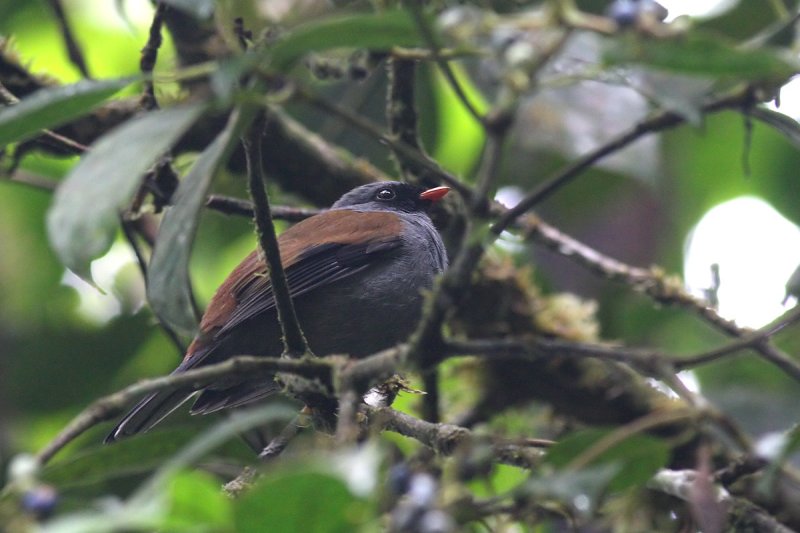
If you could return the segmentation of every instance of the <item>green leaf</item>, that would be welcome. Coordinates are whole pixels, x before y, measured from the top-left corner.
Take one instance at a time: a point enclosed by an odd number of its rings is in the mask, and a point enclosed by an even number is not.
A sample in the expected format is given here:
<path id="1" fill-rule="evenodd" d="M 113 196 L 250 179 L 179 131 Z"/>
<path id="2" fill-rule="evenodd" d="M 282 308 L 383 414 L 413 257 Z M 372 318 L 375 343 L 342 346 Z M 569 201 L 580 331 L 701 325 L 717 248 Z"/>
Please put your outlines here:
<path id="1" fill-rule="evenodd" d="M 779 132 L 796 147 L 800 149 L 800 123 L 796 120 L 782 113 L 767 108 L 763 106 L 758 106 L 746 111 L 748 115 L 770 126 Z"/>
<path id="2" fill-rule="evenodd" d="M 780 436 L 772 445 L 770 461 L 769 465 L 760 479 L 756 486 L 757 491 L 767 498 L 773 498 L 782 469 L 789 458 L 800 449 L 800 424 L 796 424 L 791 428 Z"/>
<path id="3" fill-rule="evenodd" d="M 665 465 L 669 457 L 669 446 L 658 438 L 641 434 L 635 434 L 601 449 L 595 447 L 606 446 L 600 442 L 611 434 L 611 430 L 597 429 L 589 429 L 574 433 L 561 440 L 547 451 L 546 461 L 558 468 L 569 467 L 574 460 L 585 453 L 592 453 L 597 449 L 598 455 L 588 462 L 588 466 L 613 465 L 619 468 L 608 486 L 610 490 L 619 491 L 632 486 L 643 484 Z"/>
<path id="4" fill-rule="evenodd" d="M 569 505 L 585 516 L 589 516 L 597 506 L 599 500 L 608 486 L 619 472 L 619 466 L 615 464 L 602 464 L 584 468 L 574 471 L 566 471 L 552 472 L 540 477 L 533 477 L 525 483 L 523 493 L 533 495 L 535 500 L 541 500 L 553 498 Z"/>
<path id="5" fill-rule="evenodd" d="M 482 126 L 465 107 L 440 71 L 436 69 L 433 75 L 433 94 L 436 101 L 437 129 L 438 133 L 433 157 L 445 168 L 458 175 L 465 176 L 473 170 L 479 159 L 486 132 Z M 452 64 L 452 72 L 468 99 L 481 114 L 489 109 L 488 102 L 469 77 L 466 71 L 457 64 Z M 457 136 L 451 133 L 458 132 Z"/>
<path id="6" fill-rule="evenodd" d="M 165 516 L 158 528 L 159 531 L 173 531 L 177 532 L 194 531 L 211 531 L 215 532 L 232 531 L 233 515 L 232 502 L 223 494 L 220 481 L 206 473 L 198 471 L 181 471 L 174 474 L 168 482 L 167 493 L 168 502 Z"/>
<path id="7" fill-rule="evenodd" d="M 272 66 L 279 71 L 287 71 L 308 52 L 325 50 L 342 47 L 364 48 L 374 50 L 388 50 L 394 46 L 416 46 L 422 44 L 415 23 L 406 11 L 396 10 L 372 14 L 360 14 L 342 17 L 333 17 L 298 26 L 291 31 L 286 37 L 278 42 L 268 51 Z"/>
<path id="8" fill-rule="evenodd" d="M 796 70 L 799 65 L 783 56 L 776 50 L 763 48 L 753 49 L 744 49 L 717 37 L 696 32 L 667 39 L 642 39 L 632 35 L 611 42 L 604 54 L 604 59 L 607 64 L 614 65 L 635 63 L 686 74 L 719 77 L 726 76 L 749 80 L 754 79 L 780 81 L 789 78 Z"/>
<path id="9" fill-rule="evenodd" d="M 207 193 L 217 169 L 225 162 L 239 140 L 239 136 L 253 118 L 254 113 L 237 112 L 232 115 L 226 127 L 199 157 L 188 174 L 181 182 L 173 198 L 174 204 L 165 214 L 160 227 L 148 273 L 147 293 L 149 302 L 154 312 L 163 320 L 183 334 L 192 335 L 196 327 L 191 298 L 191 284 L 188 267 L 191 250 L 199 219 L 200 212 L 205 203 Z"/>
<path id="10" fill-rule="evenodd" d="M 38 134 L 41 130 L 55 128 L 87 113 L 112 95 L 132 82 L 132 78 L 110 80 L 84 80 L 74 84 L 42 89 L 23 99 L 17 104 L 0 109 L 0 147 L 12 142 L 23 141 Z"/>
<path id="11" fill-rule="evenodd" d="M 191 15 L 198 19 L 205 20 L 209 19 L 214 13 L 216 1 L 214 0 L 163 0 L 165 4 L 167 4 L 175 8 Z"/>
<path id="12" fill-rule="evenodd" d="M 284 420 L 292 418 L 296 414 L 296 410 L 284 404 L 274 403 L 269 403 L 262 406 L 239 410 L 230 413 L 228 417 L 205 431 L 193 440 L 178 453 L 171 457 L 147 482 L 143 484 L 132 497 L 132 501 L 146 501 L 159 492 L 164 483 L 176 472 L 188 467 L 222 444 L 248 430 L 278 420 Z"/>
<path id="13" fill-rule="evenodd" d="M 197 119 L 206 108 L 202 103 L 175 107 L 142 115 L 116 128 L 96 142 L 88 153 L 73 169 L 57 190 L 47 217 L 47 226 L 50 242 L 63 264 L 87 281 L 92 282 L 90 267 L 91 261 L 107 252 L 113 241 L 120 213 L 130 202 L 146 171 Z"/>
<path id="14" fill-rule="evenodd" d="M 47 465 L 42 472 L 42 479 L 62 489 L 74 486 L 84 486 L 103 482 L 110 479 L 146 473 L 155 469 L 181 449 L 196 434 L 196 430 L 190 428 L 153 431 L 133 438 L 121 440 L 113 445 L 100 445 L 77 453 L 70 457 Z"/>
<path id="15" fill-rule="evenodd" d="M 349 491 L 343 481 L 333 476 L 318 472 L 294 472 L 270 476 L 262 481 L 235 503 L 235 530 L 239 533 L 262 533 L 267 523 L 271 531 L 295 531 L 307 533 L 318 533 L 351 532 L 364 521 L 366 503 L 354 497 Z"/>

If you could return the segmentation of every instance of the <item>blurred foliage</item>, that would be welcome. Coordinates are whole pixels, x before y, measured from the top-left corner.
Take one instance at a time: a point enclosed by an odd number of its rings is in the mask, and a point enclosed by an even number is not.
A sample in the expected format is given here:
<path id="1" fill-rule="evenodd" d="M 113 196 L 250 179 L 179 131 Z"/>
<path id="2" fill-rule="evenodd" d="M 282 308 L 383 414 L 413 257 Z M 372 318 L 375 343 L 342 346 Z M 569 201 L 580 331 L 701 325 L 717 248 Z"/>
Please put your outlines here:
<path id="1" fill-rule="evenodd" d="M 145 0 L 79 0 L 64 3 L 69 21 L 95 80 L 57 88 L 0 111 L 0 140 L 9 142 L 0 161 L 0 483 L 14 479 L 15 486 L 0 493 L 0 530 L 89 531 L 132 530 L 188 531 L 284 531 L 379 531 L 399 522 L 402 509 L 420 523 L 445 524 L 454 516 L 472 530 L 515 530 L 507 509 L 479 516 L 459 512 L 459 503 L 481 498 L 539 501 L 522 514 L 542 532 L 601 519 L 611 531 L 664 522 L 679 530 L 676 500 L 648 493 L 645 482 L 669 461 L 668 445 L 660 438 L 635 433 L 605 448 L 613 428 L 574 430 L 574 421 L 558 419 L 541 403 L 505 410 L 478 431 L 499 431 L 511 437 L 565 436 L 548 454 L 541 473 L 469 460 L 449 465 L 432 487 L 413 462 L 425 454 L 416 440 L 388 433 L 378 438 L 377 459 L 362 457 L 349 475 L 331 465 L 350 465 L 325 435 L 306 435 L 292 459 L 273 467 L 243 496 L 231 500 L 219 488 L 253 458 L 236 436 L 243 428 L 212 417 L 175 417 L 175 427 L 102 448 L 102 430 L 85 434 L 40 473 L 25 461 L 93 400 L 144 377 L 168 373 L 182 356 L 157 324 L 131 258 L 101 282 L 91 262 L 125 241 L 118 230 L 117 208 L 128 204 L 143 172 L 194 122 L 195 114 L 164 128 L 145 127 L 138 145 L 123 133 L 82 160 L 41 151 L 19 152 L 24 140 L 43 127 L 53 129 L 109 99 L 120 102 L 142 90 L 137 64 L 154 10 Z M 771 94 L 798 71 L 797 40 L 776 3 L 795 13 L 797 2 L 738 2 L 715 18 L 661 25 L 678 36 L 643 36 L 631 28 L 606 32 L 576 31 L 574 57 L 561 58 L 554 66 L 535 63 L 558 21 L 537 11 L 572 2 L 435 2 L 425 16 L 438 28 L 437 38 L 460 54 L 453 74 L 480 113 L 494 101 L 515 101 L 515 122 L 495 183 L 526 191 L 568 163 L 635 124 L 653 109 L 669 109 L 696 123 L 641 140 L 595 166 L 536 210 L 546 221 L 604 253 L 634 265 L 681 273 L 690 231 L 713 205 L 747 194 L 765 199 L 790 221 L 800 223 L 797 139 L 737 111 L 702 115 L 697 94 L 752 82 L 759 95 Z M 395 2 L 171 2 L 203 19 L 216 7 L 212 20 L 231 41 L 232 16 L 241 15 L 256 34 L 270 24 L 283 41 L 246 61 L 226 58 L 206 69 L 217 92 L 196 114 L 254 96 L 239 88 L 238 82 L 257 61 L 382 124 L 386 80 L 380 60 L 393 46 L 424 47 L 427 43 L 406 11 L 386 9 Z M 724 337 L 687 311 L 658 307 L 642 295 L 603 279 L 554 252 L 517 244 L 493 251 L 534 265 L 534 276 L 543 293 L 567 292 L 596 302 L 601 337 L 679 354 L 695 354 L 720 344 Z M 744 354 L 694 370 L 704 396 L 757 440 L 788 431 L 779 451 L 767 455 L 780 464 L 797 451 L 800 383 L 761 359 Z M 438 69 L 427 63 L 420 67 L 416 85 L 421 141 L 440 165 L 472 183 L 485 135 Z M 70 59 L 48 1 L 0 2 L 0 50 L 30 70 L 67 85 L 81 79 Z M 201 307 L 224 277 L 256 243 L 248 219 L 204 211 L 198 223 L 188 271 Z M 291 115 L 327 140 L 393 175 L 395 171 L 384 147 L 366 134 L 309 105 L 277 99 Z M 476 400 L 481 381 L 470 363 L 448 362 L 440 368 L 442 410 L 453 420 Z M 180 69 L 169 31 L 157 62 L 156 94 L 170 116 L 187 90 L 174 75 L 194 76 Z M 363 80 L 344 75 L 323 79 L 309 74 L 307 53 L 346 68 L 356 48 L 373 49 Z M 72 179 L 82 191 L 103 179 L 100 198 L 80 195 L 80 218 L 74 198 L 58 207 L 49 188 Z M 95 281 L 117 305 L 85 313 L 86 300 L 96 291 L 67 272 L 50 243 L 76 272 Z M 245 196 L 241 167 L 233 164 L 216 172 L 213 192 Z M 175 165 L 184 177 L 203 164 L 216 169 L 231 146 L 211 155 L 175 154 Z M 625 522 L 616 497 L 650 501 Z M 796 355 L 800 337 L 791 327 L 776 337 L 779 346 Z M 402 507 L 427 489 L 443 497 L 436 505 Z M 307 204 L 276 186 L 269 192 L 276 204 Z M 577 6 L 600 17 L 612 2 L 586 0 Z M 24 500 L 44 487 L 53 487 L 58 502 Z M 401 396 L 395 407 L 419 414 L 418 397 Z M 190 452 L 195 456 L 170 470 L 164 466 Z M 352 477 L 356 472 L 370 482 L 367 492 Z M 189 304 L 183 299 L 183 319 L 191 320 Z M 435 513 L 437 505 L 453 512 L 444 517 Z M 744 44 L 756 36 L 767 44 Z"/>

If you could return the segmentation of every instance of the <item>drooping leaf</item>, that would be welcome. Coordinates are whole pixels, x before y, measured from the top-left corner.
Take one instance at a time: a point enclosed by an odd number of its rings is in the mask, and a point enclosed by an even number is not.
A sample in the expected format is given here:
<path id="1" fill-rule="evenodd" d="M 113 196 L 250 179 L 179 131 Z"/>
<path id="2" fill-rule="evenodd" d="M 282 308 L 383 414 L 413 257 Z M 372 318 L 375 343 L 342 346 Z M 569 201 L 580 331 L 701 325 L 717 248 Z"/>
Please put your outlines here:
<path id="1" fill-rule="evenodd" d="M 120 477 L 145 473 L 155 469 L 168 458 L 175 454 L 195 433 L 191 430 L 177 430 L 171 429 L 151 432 L 135 438 L 122 440 L 112 446 L 101 445 L 85 450 L 65 459 L 50 463 L 42 470 L 42 479 L 62 489 L 77 486 L 89 485 Z"/>
<path id="2" fill-rule="evenodd" d="M 701 127 L 703 116 L 702 107 L 714 85 L 715 81 L 699 75 L 688 76 L 644 67 L 646 68 L 632 68 L 626 79 L 630 86 L 657 104 L 660 109 L 676 113 L 682 117 L 693 126 Z"/>
<path id="3" fill-rule="evenodd" d="M 206 455 L 226 442 L 237 437 L 249 429 L 278 420 L 288 420 L 296 414 L 296 410 L 284 404 L 272 403 L 265 405 L 231 413 L 229 417 L 214 425 L 194 439 L 178 453 L 174 455 L 159 468 L 147 482 L 141 485 L 135 494 L 131 497 L 131 501 L 146 501 L 160 492 L 164 485 L 171 477 L 175 473 L 192 465 Z"/>
<path id="4" fill-rule="evenodd" d="M 748 110 L 748 115 L 770 126 L 779 132 L 795 146 L 800 148 L 800 123 L 796 120 L 782 113 L 767 108 L 763 106 L 758 106 Z"/>
<path id="5" fill-rule="evenodd" d="M 168 481 L 166 513 L 158 527 L 158 531 L 173 531 L 177 532 L 192 531 L 199 531 L 218 532 L 233 531 L 233 515 L 231 501 L 220 489 L 220 482 L 209 474 L 198 471 L 179 471 Z"/>
<path id="6" fill-rule="evenodd" d="M 798 65 L 775 50 L 765 48 L 751 49 L 744 49 L 715 36 L 696 32 L 667 39 L 640 39 L 632 35 L 610 42 L 604 54 L 604 60 L 608 65 L 631 64 L 642 64 L 656 68 L 692 75 L 724 77 L 728 76 L 740 79 L 753 79 L 779 81 L 784 80 L 796 72 Z"/>
<path id="7" fill-rule="evenodd" d="M 132 78 L 107 80 L 83 80 L 71 85 L 64 85 L 42 89 L 23 99 L 17 104 L 0 109 L 0 147 L 12 142 L 22 141 L 34 136 L 42 130 L 55 128 L 87 113 L 112 95 L 132 82 Z"/>
<path id="8" fill-rule="evenodd" d="M 591 466 L 574 471 L 570 470 L 551 472 L 541 476 L 532 476 L 524 485 L 524 492 L 533 496 L 538 500 L 555 499 L 568 504 L 580 513 L 589 516 L 597 506 L 598 501 L 614 478 L 619 473 L 620 465 L 607 463 Z"/>
<path id="9" fill-rule="evenodd" d="M 308 52 L 325 50 L 342 47 L 364 48 L 375 50 L 387 50 L 394 46 L 411 46 L 420 45 L 421 41 L 414 21 L 407 12 L 399 10 L 373 14 L 361 14 L 323 19 L 296 27 L 285 37 L 268 50 L 272 66 L 279 71 L 287 71 Z"/>
<path id="10" fill-rule="evenodd" d="M 299 472 L 295 471 L 267 477 L 235 503 L 235 530 L 239 533 L 257 533 L 263 531 L 266 523 L 272 531 L 300 531 L 310 533 L 354 532 L 366 503 L 351 495 L 343 481 L 334 476 L 319 472 Z"/>
<path id="11" fill-rule="evenodd" d="M 771 441 L 767 455 L 771 462 L 756 486 L 757 490 L 763 495 L 768 498 L 772 498 L 779 479 L 781 470 L 784 466 L 787 460 L 800 449 L 800 424 L 795 424 L 792 428 L 776 437 L 775 435 L 769 435 L 763 438 Z M 759 448 L 763 455 L 765 455 L 761 449 L 766 447 L 762 445 Z"/>
<path id="12" fill-rule="evenodd" d="M 433 74 L 434 95 L 436 102 L 438 136 L 433 157 L 445 168 L 459 175 L 467 175 L 477 164 L 485 137 L 485 130 L 467 110 L 443 75 L 437 70 Z M 452 70 L 459 84 L 472 105 L 481 113 L 486 112 L 490 106 L 487 101 L 465 71 L 457 65 L 453 65 Z M 451 133 L 458 132 L 457 136 Z"/>
<path id="13" fill-rule="evenodd" d="M 57 190 L 47 217 L 47 224 L 49 240 L 63 264 L 91 283 L 90 263 L 109 249 L 114 237 L 120 212 L 129 203 L 145 172 L 200 116 L 205 106 L 200 103 L 151 112 L 133 119 L 116 128 L 93 145 L 90 151 L 73 169 Z"/>
<path id="14" fill-rule="evenodd" d="M 593 466 L 608 464 L 615 465 L 618 469 L 609 484 L 609 488 L 616 491 L 644 483 L 666 464 L 669 457 L 669 446 L 658 438 L 642 434 L 631 435 L 621 441 L 612 443 L 606 447 L 603 441 L 612 432 L 601 429 L 588 429 L 573 433 L 560 441 L 548 450 L 545 460 L 558 468 L 568 467 L 577 457 L 588 452 L 599 452 L 587 464 Z"/>
<path id="15" fill-rule="evenodd" d="M 149 493 L 149 498 L 134 498 L 111 505 L 96 506 L 90 510 L 83 509 L 75 512 L 63 514 L 45 524 L 40 530 L 44 533 L 77 533 L 122 531 L 205 532 L 222 533 L 232 531 L 232 504 L 219 489 L 219 482 L 210 475 L 200 472 L 177 471 L 167 480 L 161 491 Z"/>
<path id="16" fill-rule="evenodd" d="M 226 160 L 238 141 L 241 133 L 253 117 L 252 113 L 235 112 L 230 119 L 228 125 L 202 153 L 188 174 L 181 182 L 174 196 L 174 205 L 165 213 L 159 232 L 148 272 L 148 300 L 154 312 L 163 320 L 179 331 L 187 335 L 193 334 L 196 326 L 191 299 L 191 283 L 188 271 L 188 266 L 193 240 L 199 220 L 199 214 L 216 171 Z"/>
<path id="17" fill-rule="evenodd" d="M 57 516 L 36 528 L 39 533 L 105 533 L 117 531 L 157 531 L 163 512 L 162 506 L 156 502 L 149 505 L 142 505 L 132 509 L 122 506 L 108 505 L 96 509 L 82 510 Z"/>
<path id="18" fill-rule="evenodd" d="M 163 0 L 165 4 L 167 4 L 175 8 L 185 12 L 199 19 L 204 20 L 208 19 L 213 15 L 215 8 L 216 0 Z"/>

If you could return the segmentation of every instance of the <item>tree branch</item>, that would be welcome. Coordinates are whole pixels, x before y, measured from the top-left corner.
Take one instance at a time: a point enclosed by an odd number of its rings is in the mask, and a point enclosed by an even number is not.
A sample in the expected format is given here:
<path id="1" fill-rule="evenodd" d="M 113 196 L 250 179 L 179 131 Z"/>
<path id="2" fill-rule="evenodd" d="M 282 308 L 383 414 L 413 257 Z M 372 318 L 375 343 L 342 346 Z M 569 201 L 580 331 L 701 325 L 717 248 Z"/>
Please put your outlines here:
<path id="1" fill-rule="evenodd" d="M 795 379 L 800 381 L 800 364 L 769 342 L 769 335 L 760 335 L 750 338 L 751 330 L 738 327 L 734 321 L 724 318 L 705 302 L 688 293 L 679 278 L 667 276 L 658 268 L 645 269 L 628 265 L 601 253 L 552 227 L 534 215 L 528 215 L 517 221 L 527 239 L 542 245 L 571 260 L 599 275 L 608 279 L 621 282 L 638 291 L 642 292 L 657 302 L 666 305 L 673 305 L 690 310 L 715 328 L 727 335 L 744 339 L 739 343 L 735 343 L 718 354 L 707 354 L 694 361 L 690 359 L 678 360 L 674 362 L 676 368 L 681 369 L 704 363 L 707 356 L 711 360 L 745 347 L 753 349 L 760 357 L 773 364 Z"/>
<path id="2" fill-rule="evenodd" d="M 551 178 L 547 179 L 530 192 L 515 206 L 507 211 L 495 222 L 492 231 L 498 235 L 507 228 L 519 217 L 562 188 L 589 168 L 606 157 L 621 150 L 646 135 L 672 128 L 685 122 L 685 117 L 673 112 L 661 111 L 637 124 L 608 142 L 591 151 L 555 173 Z M 751 88 L 747 87 L 706 104 L 700 109 L 705 113 L 752 104 Z"/>
<path id="3" fill-rule="evenodd" d="M 68 53 L 69 59 L 78 69 L 81 74 L 84 78 L 91 78 L 84 56 L 81 49 L 76 40 L 68 22 L 60 0 L 48 0 L 49 5 L 53 11 Z"/>
<path id="4" fill-rule="evenodd" d="M 332 374 L 332 363 L 321 359 L 282 359 L 258 356 L 238 356 L 216 364 L 155 378 L 142 380 L 119 391 L 96 400 L 75 417 L 48 445 L 36 455 L 40 464 L 45 464 L 57 453 L 73 440 L 90 428 L 101 422 L 119 416 L 132 401 L 146 394 L 159 391 L 174 390 L 189 386 L 199 389 L 208 384 L 227 378 L 235 377 L 252 379 L 261 376 L 269 376 L 279 372 L 291 373 L 312 380 L 330 382 Z"/>
<path id="5" fill-rule="evenodd" d="M 206 207 L 224 214 L 243 216 L 251 218 L 254 216 L 253 204 L 248 200 L 212 194 L 207 198 Z M 278 219 L 296 222 L 317 214 L 323 212 L 323 210 L 315 209 L 309 209 L 287 206 L 271 206 L 271 212 L 274 219 Z"/>
<path id="6" fill-rule="evenodd" d="M 427 158 L 427 156 L 421 146 L 418 129 L 418 118 L 414 96 L 414 88 L 416 77 L 417 61 L 407 60 L 391 57 L 387 61 L 387 77 L 388 87 L 387 94 L 386 113 L 389 136 L 399 143 L 415 150 Z M 437 184 L 436 179 L 429 170 L 400 153 L 394 145 L 389 146 L 400 173 L 408 180 L 418 181 L 427 186 L 433 186 Z"/>
<path id="7" fill-rule="evenodd" d="M 254 121 L 243 140 L 247 163 L 249 188 L 255 211 L 255 223 L 260 249 L 264 253 L 269 269 L 269 274 L 273 293 L 275 297 L 278 318 L 282 329 L 285 352 L 289 357 L 297 357 L 310 353 L 303 333 L 299 324 L 281 260 L 278 242 L 265 185 L 265 176 L 262 164 L 263 158 L 261 148 L 265 122 L 264 112 L 259 111 L 259 115 Z"/>
<path id="8" fill-rule="evenodd" d="M 456 78 L 454 73 L 448 61 L 443 58 L 440 51 L 441 47 L 438 42 L 434 31 L 430 26 L 423 12 L 422 4 L 413 0 L 405 3 L 406 7 L 413 17 L 418 29 L 430 52 L 432 58 L 439 68 L 450 86 L 462 104 L 469 113 L 479 123 L 484 126 L 486 125 L 485 118 L 472 103 Z"/>
<path id="9" fill-rule="evenodd" d="M 530 469 L 539 465 L 544 454 L 538 447 L 545 443 L 541 441 L 527 445 L 504 439 L 478 437 L 468 429 L 450 424 L 427 422 L 388 407 L 372 407 L 366 406 L 365 410 L 372 424 L 382 430 L 391 431 L 417 440 L 440 455 L 451 456 L 460 446 L 478 446 L 484 444 L 490 446 L 492 459 L 498 463 Z"/>
<path id="10" fill-rule="evenodd" d="M 439 166 L 437 162 L 415 148 L 410 146 L 391 135 L 387 135 L 382 128 L 368 119 L 353 113 L 343 107 L 322 98 L 306 88 L 294 83 L 294 95 L 306 101 L 312 105 L 344 121 L 351 126 L 368 135 L 376 141 L 389 147 L 398 156 L 427 170 L 437 180 L 457 190 L 466 199 L 473 197 L 471 188 L 463 183 L 459 178 L 451 174 Z"/>
<path id="11" fill-rule="evenodd" d="M 141 51 L 140 66 L 140 70 L 144 75 L 144 89 L 140 99 L 140 105 L 145 110 L 151 110 L 158 109 L 158 104 L 155 94 L 154 80 L 150 75 L 153 71 L 156 63 L 159 49 L 162 43 L 162 38 L 161 33 L 164 20 L 164 15 L 167 5 L 158 1 L 149 30 L 148 41 Z"/>
<path id="12" fill-rule="evenodd" d="M 721 487 L 716 487 L 717 502 L 728 505 L 726 516 L 726 531 L 751 531 L 759 533 L 790 533 L 794 531 L 779 522 L 763 509 L 749 501 L 733 496 Z M 689 502 L 698 478 L 702 474 L 695 470 L 661 470 L 648 484 L 649 488 L 659 491 Z"/>

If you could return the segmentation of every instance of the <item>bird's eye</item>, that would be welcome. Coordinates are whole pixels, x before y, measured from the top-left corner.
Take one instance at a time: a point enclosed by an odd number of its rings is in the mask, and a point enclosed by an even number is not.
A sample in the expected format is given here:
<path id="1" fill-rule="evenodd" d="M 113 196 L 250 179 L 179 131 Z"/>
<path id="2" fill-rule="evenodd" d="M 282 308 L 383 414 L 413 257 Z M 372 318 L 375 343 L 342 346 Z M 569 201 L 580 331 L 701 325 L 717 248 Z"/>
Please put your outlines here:
<path id="1" fill-rule="evenodd" d="M 376 199 L 385 201 L 394 199 L 396 195 L 392 189 L 386 188 L 377 192 Z"/>

